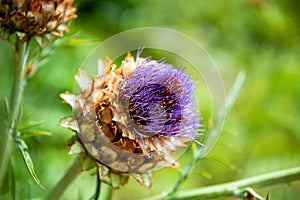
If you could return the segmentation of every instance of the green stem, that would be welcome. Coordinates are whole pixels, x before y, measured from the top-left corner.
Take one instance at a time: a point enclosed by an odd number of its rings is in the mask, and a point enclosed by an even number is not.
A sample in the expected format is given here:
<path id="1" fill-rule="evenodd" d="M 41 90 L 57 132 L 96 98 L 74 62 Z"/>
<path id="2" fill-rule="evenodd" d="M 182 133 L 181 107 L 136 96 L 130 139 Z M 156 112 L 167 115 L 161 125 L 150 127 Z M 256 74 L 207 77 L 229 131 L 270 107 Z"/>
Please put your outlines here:
<path id="1" fill-rule="evenodd" d="M 181 191 L 173 195 L 170 199 L 205 199 L 221 197 L 228 196 L 240 196 L 246 189 L 250 187 L 257 188 L 261 188 L 277 184 L 284 183 L 288 183 L 300 179 L 300 167 L 296 167 L 294 168 L 286 169 L 269 173 L 256 176 L 236 181 L 222 184 L 204 187 L 197 189 Z M 151 200 L 161 199 L 161 195 L 156 196 L 146 199 Z"/>
<path id="2" fill-rule="evenodd" d="M 11 92 L 9 108 L 8 113 L 7 125 L 6 130 L 2 133 L 4 134 L 1 139 L 2 148 L 0 158 L 0 189 L 4 182 L 5 176 L 7 169 L 12 149 L 12 145 L 13 143 L 10 136 L 15 137 L 16 133 L 16 129 L 20 113 L 20 105 L 22 100 L 23 92 L 25 84 L 25 77 L 26 63 L 28 58 L 29 50 L 29 40 L 27 39 L 21 40 L 17 38 L 15 46 L 15 63 L 13 73 L 13 83 Z"/>
<path id="3" fill-rule="evenodd" d="M 0 190 L 1 192 L 1 188 L 5 185 L 5 179 L 7 172 L 7 168 L 8 170 L 10 156 L 13 148 L 13 140 L 11 139 L 9 134 L 7 128 L 4 128 L 3 135 L 1 139 L 1 143 L 0 168 Z"/>
<path id="4" fill-rule="evenodd" d="M 59 199 L 67 188 L 77 177 L 81 172 L 81 167 L 84 159 L 82 155 L 79 155 L 76 159 L 72 165 L 61 179 L 52 190 L 46 199 L 49 200 L 55 200 Z"/>
<path id="5" fill-rule="evenodd" d="M 29 43 L 28 41 L 24 41 L 17 39 L 16 44 L 15 50 L 16 58 L 16 63 L 14 69 L 13 86 L 11 94 L 10 103 L 10 109 L 11 115 L 13 119 L 11 120 L 16 120 L 18 117 L 20 110 L 21 101 L 22 101 L 23 92 L 25 84 L 25 79 L 26 63 L 28 58 L 29 50 Z M 13 123 L 13 121 L 10 122 Z"/>

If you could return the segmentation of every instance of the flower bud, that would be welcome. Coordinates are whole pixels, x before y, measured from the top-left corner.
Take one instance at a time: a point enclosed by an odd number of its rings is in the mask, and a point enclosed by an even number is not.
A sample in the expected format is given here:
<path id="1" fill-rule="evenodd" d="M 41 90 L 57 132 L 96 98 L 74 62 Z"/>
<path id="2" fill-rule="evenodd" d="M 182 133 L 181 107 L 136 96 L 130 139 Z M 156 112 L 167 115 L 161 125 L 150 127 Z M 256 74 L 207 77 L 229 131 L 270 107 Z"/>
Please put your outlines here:
<path id="1" fill-rule="evenodd" d="M 75 13 L 76 9 L 73 7 L 73 0 L 0 0 L 0 28 L 7 30 L 11 34 L 17 32 L 21 35 L 31 36 L 42 35 L 50 33 L 50 34 L 58 36 L 62 36 L 64 31 L 68 30 L 66 26 L 62 25 L 66 22 L 76 17 Z"/>

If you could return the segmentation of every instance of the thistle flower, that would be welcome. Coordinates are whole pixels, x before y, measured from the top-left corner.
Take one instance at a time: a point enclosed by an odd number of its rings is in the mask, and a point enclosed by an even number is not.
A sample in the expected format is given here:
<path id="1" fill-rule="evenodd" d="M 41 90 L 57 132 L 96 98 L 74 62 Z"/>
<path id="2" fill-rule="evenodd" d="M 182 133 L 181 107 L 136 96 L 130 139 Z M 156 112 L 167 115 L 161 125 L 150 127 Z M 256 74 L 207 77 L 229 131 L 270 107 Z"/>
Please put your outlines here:
<path id="1" fill-rule="evenodd" d="M 76 9 L 72 7 L 73 3 L 73 0 L 0 0 L 0 28 L 7 30 L 11 34 L 16 32 L 24 34 L 30 37 L 31 36 L 42 35 L 50 33 L 50 34 L 58 36 L 62 36 L 64 31 L 69 30 L 62 24 L 76 17 L 75 13 Z"/>
<path id="2" fill-rule="evenodd" d="M 72 120 L 63 119 L 60 123 L 61 126 L 69 128 L 78 134 L 80 147 L 92 157 L 100 168 L 107 170 L 102 171 L 101 176 L 116 174 L 122 175 L 127 174 L 134 176 L 141 184 L 147 185 L 149 178 L 141 175 L 147 173 L 157 167 L 167 166 L 174 167 L 179 166 L 171 154 L 181 147 L 186 146 L 186 142 L 195 140 L 198 135 L 200 116 L 193 94 L 195 90 L 189 76 L 183 73 L 184 69 L 176 69 L 172 66 L 163 62 L 137 56 L 136 62 L 129 53 L 118 69 L 109 59 L 99 62 L 99 69 L 106 68 L 104 75 L 100 70 L 99 74 L 90 80 L 85 71 L 79 69 L 79 74 L 75 78 L 81 88 L 78 96 L 68 93 L 60 94 L 63 99 L 72 106 L 74 115 Z"/>

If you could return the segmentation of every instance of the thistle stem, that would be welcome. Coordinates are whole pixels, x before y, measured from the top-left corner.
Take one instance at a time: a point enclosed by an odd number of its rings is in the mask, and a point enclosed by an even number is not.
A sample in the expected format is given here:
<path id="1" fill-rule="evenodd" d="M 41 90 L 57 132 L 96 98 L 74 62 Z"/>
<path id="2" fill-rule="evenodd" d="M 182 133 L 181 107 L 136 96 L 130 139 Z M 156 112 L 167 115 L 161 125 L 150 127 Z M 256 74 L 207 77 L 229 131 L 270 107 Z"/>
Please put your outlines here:
<path id="1" fill-rule="evenodd" d="M 67 188 L 77 177 L 81 172 L 81 167 L 84 160 L 83 156 L 81 155 L 79 155 L 74 162 L 70 167 L 65 174 L 52 190 L 46 199 L 49 200 L 55 200 L 60 198 L 63 194 Z"/>
<path id="2" fill-rule="evenodd" d="M 294 168 L 286 169 L 264 174 L 244 179 L 217 185 L 209 186 L 191 190 L 179 191 L 169 198 L 178 200 L 183 199 L 205 199 L 221 197 L 228 196 L 240 196 L 250 191 L 254 191 L 249 187 L 257 188 L 261 188 L 282 183 L 288 183 L 300 179 L 300 167 L 296 167 Z M 162 196 L 156 196 L 146 199 L 151 200 L 162 199 Z"/>
<path id="3" fill-rule="evenodd" d="M 10 156 L 13 148 L 13 141 L 14 140 L 10 139 L 10 136 L 6 127 L 5 127 L 3 132 L 3 136 L 1 139 L 1 144 L 0 161 L 0 192 L 5 183 L 5 179 L 7 172 L 7 168 L 8 170 Z"/>
<path id="4" fill-rule="evenodd" d="M 25 84 L 25 79 L 26 63 L 28 58 L 29 52 L 29 41 L 27 40 L 24 41 L 20 39 L 17 39 L 15 47 L 15 51 L 16 61 L 14 69 L 13 84 L 10 101 L 10 110 L 11 116 L 12 118 L 11 123 L 16 126 L 13 121 L 17 119 L 19 115 L 21 102 L 22 100 L 23 92 Z"/>
<path id="5" fill-rule="evenodd" d="M 8 107 L 7 126 L 2 137 L 1 146 L 2 146 L 0 158 L 0 188 L 2 187 L 7 169 L 12 149 L 12 145 L 13 143 L 10 136 L 15 137 L 16 133 L 16 128 L 18 124 L 18 120 L 20 115 L 22 97 L 25 84 L 25 77 L 26 63 L 28 58 L 29 50 L 29 40 L 27 39 L 22 40 L 17 37 L 15 45 L 15 63 L 13 73 L 13 83 L 11 92 L 9 108 Z"/>

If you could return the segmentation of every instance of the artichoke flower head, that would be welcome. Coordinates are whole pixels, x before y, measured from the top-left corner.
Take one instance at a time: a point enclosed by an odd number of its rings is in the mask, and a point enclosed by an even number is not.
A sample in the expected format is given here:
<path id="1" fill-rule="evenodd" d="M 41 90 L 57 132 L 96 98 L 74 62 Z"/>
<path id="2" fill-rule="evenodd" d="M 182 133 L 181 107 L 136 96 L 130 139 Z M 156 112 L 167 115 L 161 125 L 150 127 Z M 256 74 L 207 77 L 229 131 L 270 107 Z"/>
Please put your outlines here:
<path id="1" fill-rule="evenodd" d="M 73 108 L 73 118 L 65 118 L 60 121 L 61 126 L 69 128 L 77 133 L 79 143 L 84 152 L 97 163 L 101 177 L 110 176 L 119 176 L 117 183 L 112 183 L 115 188 L 126 183 L 126 176 L 130 175 L 137 179 L 142 185 L 151 186 L 151 171 L 159 167 L 177 167 L 178 163 L 171 154 L 181 147 L 185 147 L 186 143 L 196 139 L 200 125 L 200 114 L 194 96 L 195 87 L 189 76 L 183 73 L 184 69 L 176 69 L 172 66 L 163 62 L 140 57 L 138 53 L 136 60 L 129 52 L 119 68 L 107 58 L 105 62 L 99 61 L 99 68 L 105 68 L 105 72 L 94 76 L 90 79 L 85 71 L 80 69 L 78 74 L 75 78 L 80 87 L 80 95 L 66 93 L 59 95 Z"/>

